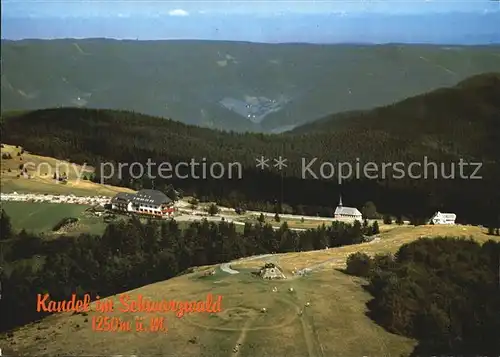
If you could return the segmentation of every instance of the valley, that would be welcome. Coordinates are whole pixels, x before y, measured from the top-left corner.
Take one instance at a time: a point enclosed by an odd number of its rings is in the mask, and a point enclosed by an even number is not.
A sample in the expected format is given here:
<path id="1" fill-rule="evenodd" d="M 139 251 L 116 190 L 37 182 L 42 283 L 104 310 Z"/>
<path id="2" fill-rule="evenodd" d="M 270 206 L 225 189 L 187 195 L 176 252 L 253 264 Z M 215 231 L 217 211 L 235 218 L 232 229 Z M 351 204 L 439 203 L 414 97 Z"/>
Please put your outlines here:
<path id="1" fill-rule="evenodd" d="M 381 45 L 354 45 L 270 44 L 216 41 L 119 41 L 108 39 L 67 39 L 63 40 L 44 40 L 2 41 L 1 111 L 28 110 L 71 106 L 83 108 L 129 110 L 211 128 L 225 130 L 276 133 L 304 124 L 333 113 L 356 110 L 365 110 L 394 103 L 405 98 L 446 86 L 452 86 L 469 76 L 500 71 L 499 46 L 453 46 L 393 44 Z"/>

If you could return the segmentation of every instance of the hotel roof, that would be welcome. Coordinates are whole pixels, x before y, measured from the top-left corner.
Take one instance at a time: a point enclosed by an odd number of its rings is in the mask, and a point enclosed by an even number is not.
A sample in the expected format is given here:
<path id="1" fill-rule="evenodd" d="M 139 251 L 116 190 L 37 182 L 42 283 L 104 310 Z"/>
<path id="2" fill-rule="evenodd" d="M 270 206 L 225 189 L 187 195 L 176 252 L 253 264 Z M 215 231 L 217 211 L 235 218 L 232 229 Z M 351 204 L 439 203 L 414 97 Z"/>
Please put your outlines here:
<path id="1" fill-rule="evenodd" d="M 120 192 L 115 196 L 111 200 L 112 203 L 118 203 L 126 201 L 126 202 L 130 201 L 137 204 L 148 204 L 159 205 L 172 202 L 170 198 L 161 191 L 148 189 L 143 189 L 134 194 Z"/>

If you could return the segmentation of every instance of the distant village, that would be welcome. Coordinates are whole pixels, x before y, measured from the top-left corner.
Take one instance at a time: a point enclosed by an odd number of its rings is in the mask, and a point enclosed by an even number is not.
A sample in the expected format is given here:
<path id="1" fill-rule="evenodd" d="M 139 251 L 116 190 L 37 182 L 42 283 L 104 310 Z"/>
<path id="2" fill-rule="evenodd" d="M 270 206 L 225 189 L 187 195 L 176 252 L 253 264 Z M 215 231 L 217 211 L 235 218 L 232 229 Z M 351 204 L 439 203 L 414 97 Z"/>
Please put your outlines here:
<path id="1" fill-rule="evenodd" d="M 12 193 L 1 193 L 1 200 L 4 201 L 34 202 L 59 203 L 69 203 L 87 205 L 104 206 L 109 203 L 110 198 L 105 196 L 76 196 L 72 194 L 68 195 L 47 194 L 33 193 L 26 193 L 28 194 L 14 192 Z"/>

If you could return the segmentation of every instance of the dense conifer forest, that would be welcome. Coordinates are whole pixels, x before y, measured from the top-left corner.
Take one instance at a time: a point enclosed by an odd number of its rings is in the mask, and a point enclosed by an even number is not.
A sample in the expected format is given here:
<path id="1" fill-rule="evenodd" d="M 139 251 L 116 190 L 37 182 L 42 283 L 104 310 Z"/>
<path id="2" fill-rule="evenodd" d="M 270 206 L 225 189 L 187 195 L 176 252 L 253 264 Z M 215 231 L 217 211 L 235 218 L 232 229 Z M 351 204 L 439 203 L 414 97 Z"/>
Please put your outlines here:
<path id="1" fill-rule="evenodd" d="M 419 343 L 413 354 L 415 356 L 442 356 L 446 355 L 463 356 L 498 356 L 500 352 L 500 340 L 497 335 L 500 328 L 500 242 L 491 240 L 481 245 L 474 241 L 447 237 L 436 239 L 422 239 L 402 246 L 395 255 L 378 255 L 372 258 L 363 253 L 355 253 L 348 258 L 347 273 L 362 276 L 368 279 L 367 289 L 374 297 L 368 304 L 369 316 L 390 332 L 415 338 Z"/>
<path id="2" fill-rule="evenodd" d="M 224 205 L 234 206 L 244 204 L 250 209 L 277 210 L 288 213 L 331 216 L 341 193 L 347 206 L 361 207 L 368 201 L 373 201 L 380 211 L 412 217 L 427 218 L 437 210 L 456 212 L 459 222 L 468 223 L 497 224 L 500 211 L 500 101 L 500 75 L 492 74 L 473 77 L 452 88 L 443 89 L 370 111 L 350 113 L 325 119 L 295 132 L 280 135 L 246 134 L 211 130 L 132 112 L 65 108 L 42 110 L 11 115 L 3 119 L 2 138 L 5 143 L 20 145 L 35 153 L 97 166 L 98 171 L 93 180 L 100 181 L 109 171 L 99 173 L 100 163 L 112 163 L 115 168 L 115 176 L 104 182 L 138 189 L 153 187 L 163 190 L 170 184 L 188 194 L 195 194 L 202 200 L 215 200 Z M 207 164 L 218 162 L 223 163 L 227 174 L 221 179 L 159 178 L 157 168 L 163 161 L 174 165 L 180 162 L 189 162 L 193 159 L 200 164 L 204 158 Z M 336 164 L 346 162 L 352 164 L 354 176 L 339 183 L 337 172 L 331 177 L 321 177 L 320 165 L 325 162 Z M 148 160 L 156 164 L 152 171 L 153 181 L 146 172 L 141 179 L 131 178 L 129 167 L 125 167 L 118 178 L 118 163 L 142 163 L 145 167 Z M 437 164 L 428 168 L 428 176 L 417 179 L 408 175 L 409 165 L 416 162 L 425 167 L 425 161 Z M 405 173 L 403 178 L 389 168 L 383 178 L 383 164 L 403 163 Z M 271 167 L 264 170 L 256 167 L 256 159 L 262 156 L 269 158 Z M 286 158 L 287 167 L 281 171 L 271 166 L 279 156 Z M 241 179 L 236 169 L 230 179 L 228 166 L 232 163 L 241 163 Z M 376 166 L 375 176 L 361 172 L 365 163 Z M 458 167 L 460 159 L 467 163 L 482 163 L 476 173 L 477 166 L 464 166 L 462 176 Z M 316 157 L 315 163 L 310 168 L 314 175 L 304 168 Z M 355 174 L 358 161 L 361 169 L 360 177 Z M 330 170 L 326 168 L 323 175 L 330 175 Z M 471 179 L 473 173 L 481 179 Z M 418 168 L 414 173 L 422 175 Z"/>

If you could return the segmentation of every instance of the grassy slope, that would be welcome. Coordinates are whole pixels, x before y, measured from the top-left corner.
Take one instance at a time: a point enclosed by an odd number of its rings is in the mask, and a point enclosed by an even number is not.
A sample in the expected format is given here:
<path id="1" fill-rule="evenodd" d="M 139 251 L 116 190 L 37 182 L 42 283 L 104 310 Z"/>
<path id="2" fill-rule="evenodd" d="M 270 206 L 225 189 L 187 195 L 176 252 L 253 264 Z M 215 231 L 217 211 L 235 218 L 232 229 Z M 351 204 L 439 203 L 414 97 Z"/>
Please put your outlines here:
<path id="1" fill-rule="evenodd" d="M 151 332 L 94 332 L 91 328 L 91 317 L 100 314 L 94 311 L 87 316 L 64 314 L 54 315 L 36 323 L 18 329 L 6 341 L 6 346 L 20 351 L 54 356 L 58 354 L 136 354 L 140 355 L 159 354 L 166 356 L 269 356 L 287 355 L 292 356 L 396 356 L 409 353 L 415 344 L 412 340 L 387 333 L 364 315 L 365 303 L 371 298 L 361 287 L 361 280 L 346 275 L 330 267 L 306 277 L 278 282 L 265 281 L 251 277 L 248 268 L 262 266 L 262 260 L 233 265 L 236 269 L 243 269 L 240 274 L 228 275 L 217 269 L 214 276 L 204 278 L 197 272 L 140 288 L 129 292 L 133 297 L 139 294 L 152 299 L 203 300 L 208 292 L 223 295 L 222 312 L 213 317 L 202 314 L 191 314 L 179 319 L 171 313 L 166 314 L 168 329 L 167 333 Z M 379 242 L 312 252 L 287 254 L 275 257 L 288 274 L 293 267 L 303 267 L 329 259 L 336 258 L 344 260 L 347 253 L 356 251 L 375 252 L 394 251 L 402 244 L 427 235 L 460 235 L 471 236 L 482 242 L 489 238 L 481 228 L 469 226 L 439 226 L 401 227 L 395 226 L 382 234 Z M 239 354 L 233 354 L 232 349 L 236 343 L 243 343 Z M 133 313 L 120 313 L 122 319 L 133 319 Z M 265 306 L 268 311 L 264 315 L 258 311 Z M 296 312 L 303 308 L 305 313 L 300 317 Z M 194 337 L 198 338 L 196 344 L 188 341 Z M 294 287 L 295 293 L 288 292 L 288 287 Z M 304 304 L 309 301 L 312 306 L 304 308 Z M 279 292 L 270 292 L 275 285 Z M 148 319 L 159 314 L 148 314 Z"/>
<path id="2" fill-rule="evenodd" d="M 100 234 L 104 231 L 106 224 L 102 218 L 92 216 L 84 211 L 91 206 L 86 205 L 63 203 L 31 202 L 3 202 L 2 207 L 10 217 L 12 225 L 15 230 L 19 230 L 24 229 L 36 233 L 52 233 L 52 229 L 57 222 L 66 217 L 72 217 L 80 219 L 77 223 L 67 228 L 62 229 L 57 233 L 76 234 L 83 232 L 93 234 Z"/>
<path id="3" fill-rule="evenodd" d="M 456 225 L 452 226 L 436 225 L 413 226 L 407 225 L 399 226 L 395 224 L 381 227 L 380 239 L 373 242 L 360 245 L 347 246 L 320 251 L 305 252 L 297 253 L 289 253 L 280 258 L 280 264 L 285 268 L 291 270 L 295 268 L 301 269 L 310 265 L 326 261 L 331 259 L 331 261 L 324 265 L 324 269 L 344 267 L 347 256 L 354 252 L 361 251 L 371 255 L 379 253 L 394 253 L 403 244 L 408 243 L 420 237 L 433 236 L 446 236 L 444 235 L 471 237 L 481 242 L 485 241 L 493 237 L 486 235 L 486 229 L 475 226 L 470 226 Z M 253 266 L 254 262 L 246 262 L 237 266 L 249 267 Z"/>
<path id="4" fill-rule="evenodd" d="M 25 229 L 37 233 L 50 231 L 55 224 L 65 217 L 80 217 L 88 206 L 83 205 L 71 204 L 42 203 L 34 202 L 3 202 L 2 207 L 11 218 L 13 227 L 15 229 Z"/>
<path id="5" fill-rule="evenodd" d="M 113 196 L 118 192 L 134 192 L 126 188 L 98 184 L 82 179 L 82 175 L 87 175 L 94 172 L 94 168 L 87 166 L 76 165 L 63 160 L 58 160 L 53 158 L 25 152 L 20 156 L 16 155 L 23 149 L 11 145 L 3 144 L 5 146 L 1 149 L 1 153 L 11 153 L 12 159 L 7 160 L 1 159 L 1 192 L 35 193 L 62 194 L 73 194 L 77 196 L 93 196 L 98 195 L 109 196 Z M 55 183 L 52 176 L 56 171 L 56 166 L 65 172 L 69 166 L 68 174 L 69 178 L 66 184 Z M 34 166 L 27 165 L 28 172 L 33 178 L 16 177 L 19 172 L 19 166 L 21 163 L 25 164 L 33 162 Z M 10 168 L 11 172 L 7 172 Z"/>
<path id="6" fill-rule="evenodd" d="M 84 167 L 64 161 L 49 157 L 32 154 L 25 151 L 21 156 L 16 156 L 23 148 L 4 144 L 1 153 L 11 153 L 12 159 L 6 160 L 2 159 L 1 172 L 1 193 L 7 193 L 16 192 L 21 193 L 54 194 L 84 196 L 93 196 L 100 195 L 112 197 L 119 192 L 135 192 L 126 188 L 94 183 L 77 177 L 94 172 L 94 168 L 89 166 Z M 94 217 L 84 213 L 89 206 L 83 205 L 40 202 L 2 202 L 2 208 L 6 210 L 7 214 L 11 217 L 13 228 L 17 230 L 25 229 L 37 233 L 52 233 L 52 227 L 64 217 L 80 218 L 78 223 L 61 232 L 67 234 L 78 234 L 83 232 L 93 234 L 101 234 L 104 230 L 106 225 L 101 217 Z M 57 183 L 52 177 L 57 165 L 64 171 L 69 166 L 69 178 L 66 184 Z M 29 179 L 25 177 L 16 177 L 19 172 L 19 164 L 34 163 L 34 168 L 28 167 L 28 173 L 33 176 Z"/>

